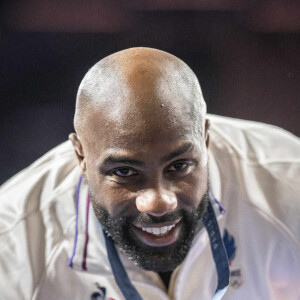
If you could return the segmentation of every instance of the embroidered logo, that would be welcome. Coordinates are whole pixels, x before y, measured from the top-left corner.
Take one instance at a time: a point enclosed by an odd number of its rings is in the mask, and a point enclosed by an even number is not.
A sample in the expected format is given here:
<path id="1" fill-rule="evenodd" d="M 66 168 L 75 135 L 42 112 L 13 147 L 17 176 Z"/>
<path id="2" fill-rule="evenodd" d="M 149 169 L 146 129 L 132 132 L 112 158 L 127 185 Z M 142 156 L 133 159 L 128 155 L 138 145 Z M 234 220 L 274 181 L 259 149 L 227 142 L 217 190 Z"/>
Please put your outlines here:
<path id="1" fill-rule="evenodd" d="M 234 268 L 232 267 L 232 263 L 236 255 L 236 250 L 237 250 L 234 237 L 225 229 L 224 234 L 223 240 L 224 244 L 227 254 L 229 263 L 230 273 L 230 286 L 236 289 L 240 287 L 243 283 L 242 273 L 240 268 Z"/>
<path id="2" fill-rule="evenodd" d="M 95 284 L 98 290 L 97 292 L 92 293 L 91 297 L 89 298 L 92 300 L 114 300 L 116 299 L 109 297 L 110 298 L 106 298 L 106 289 L 105 287 L 101 287 L 97 282 Z"/>

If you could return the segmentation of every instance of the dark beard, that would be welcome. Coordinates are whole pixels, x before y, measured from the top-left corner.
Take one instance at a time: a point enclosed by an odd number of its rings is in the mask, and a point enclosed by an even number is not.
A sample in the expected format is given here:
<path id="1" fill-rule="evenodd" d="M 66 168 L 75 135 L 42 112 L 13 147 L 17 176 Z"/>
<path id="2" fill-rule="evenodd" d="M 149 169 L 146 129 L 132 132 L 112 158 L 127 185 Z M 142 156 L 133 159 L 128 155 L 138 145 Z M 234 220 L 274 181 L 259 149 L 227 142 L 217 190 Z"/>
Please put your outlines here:
<path id="1" fill-rule="evenodd" d="M 194 238 L 199 229 L 203 227 L 202 222 L 202 218 L 206 210 L 209 199 L 208 190 L 203 197 L 198 207 L 191 211 L 183 209 L 172 212 L 161 217 L 156 217 L 145 214 L 141 214 L 136 217 L 129 216 L 125 217 L 111 217 L 108 212 L 104 207 L 97 205 L 92 194 L 91 197 L 95 213 L 103 228 L 106 233 L 111 236 L 115 243 L 126 255 L 136 265 L 146 270 L 158 272 L 162 272 L 173 271 L 185 258 L 190 248 Z M 177 220 L 181 217 L 182 228 L 181 233 L 177 241 L 170 245 L 162 247 L 153 247 L 143 244 L 136 236 L 131 228 L 132 224 L 151 224 Z"/>

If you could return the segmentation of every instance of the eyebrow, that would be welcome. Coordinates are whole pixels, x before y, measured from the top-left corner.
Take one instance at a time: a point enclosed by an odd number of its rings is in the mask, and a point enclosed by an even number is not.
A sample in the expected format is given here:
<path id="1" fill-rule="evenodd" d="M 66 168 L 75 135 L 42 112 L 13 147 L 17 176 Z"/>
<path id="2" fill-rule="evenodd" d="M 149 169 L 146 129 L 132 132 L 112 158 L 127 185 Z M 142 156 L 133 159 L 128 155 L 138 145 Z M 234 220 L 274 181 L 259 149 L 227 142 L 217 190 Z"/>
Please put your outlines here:
<path id="1" fill-rule="evenodd" d="M 186 143 L 184 144 L 174 151 L 163 157 L 161 160 L 162 163 L 167 162 L 173 159 L 178 156 L 182 155 L 183 154 L 192 148 L 193 148 L 193 144 L 191 143 Z"/>
<path id="2" fill-rule="evenodd" d="M 135 159 L 131 159 L 125 156 L 111 155 L 109 155 L 109 156 L 105 158 L 102 165 L 114 164 L 118 164 L 120 163 L 129 165 L 142 166 L 146 166 L 144 165 L 146 164 L 141 161 Z M 169 161 L 176 157 L 181 155 L 188 151 L 194 145 L 191 143 L 186 143 L 184 144 L 174 151 L 165 156 L 161 159 L 161 162 L 164 163 Z"/>
<path id="3" fill-rule="evenodd" d="M 111 155 L 104 159 L 103 164 L 103 165 L 108 164 L 118 164 L 116 163 L 128 164 L 138 166 L 144 166 L 144 163 L 138 160 L 127 158 L 129 157 L 119 156 Z"/>

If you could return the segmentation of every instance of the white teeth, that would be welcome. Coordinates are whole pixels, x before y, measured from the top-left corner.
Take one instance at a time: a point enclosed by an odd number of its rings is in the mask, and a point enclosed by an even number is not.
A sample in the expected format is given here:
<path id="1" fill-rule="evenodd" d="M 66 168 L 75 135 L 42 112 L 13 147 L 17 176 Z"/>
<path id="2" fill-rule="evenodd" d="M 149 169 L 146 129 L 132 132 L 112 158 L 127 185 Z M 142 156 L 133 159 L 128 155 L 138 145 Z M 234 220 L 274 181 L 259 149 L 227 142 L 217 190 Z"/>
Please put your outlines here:
<path id="1" fill-rule="evenodd" d="M 153 232 L 155 235 L 159 235 L 160 233 L 160 228 L 153 228 Z"/>
<path id="2" fill-rule="evenodd" d="M 159 236 L 160 235 L 164 235 L 170 231 L 171 229 L 175 227 L 175 224 L 172 224 L 174 225 L 159 227 L 143 227 L 141 228 L 142 230 L 152 234 L 155 235 Z"/>
<path id="3" fill-rule="evenodd" d="M 168 231 L 168 227 L 166 226 L 160 228 L 160 233 L 163 234 L 167 232 Z"/>

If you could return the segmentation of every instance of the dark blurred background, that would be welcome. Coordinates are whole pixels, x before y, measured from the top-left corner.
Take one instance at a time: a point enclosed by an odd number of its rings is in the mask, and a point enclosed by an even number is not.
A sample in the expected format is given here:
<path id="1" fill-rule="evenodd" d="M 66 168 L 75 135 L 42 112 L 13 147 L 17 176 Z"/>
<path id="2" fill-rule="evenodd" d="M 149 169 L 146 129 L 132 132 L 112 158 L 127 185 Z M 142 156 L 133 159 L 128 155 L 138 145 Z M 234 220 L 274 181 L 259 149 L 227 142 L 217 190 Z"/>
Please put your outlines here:
<path id="1" fill-rule="evenodd" d="M 13 1 L 0 1 L 0 88 L 1 110 L 0 126 L 1 142 L 0 153 L 1 159 L 0 184 L 56 145 L 66 140 L 69 133 L 73 131 L 72 120 L 77 89 L 82 78 L 89 68 L 100 59 L 114 52 L 128 47 L 143 46 L 158 48 L 172 53 L 187 62 L 198 75 L 210 113 L 264 122 L 282 127 L 299 136 L 300 132 L 299 120 L 300 70 L 300 1 L 282 0 L 271 1 L 247 0 L 132 0 L 125 1 L 103 0 L 92 1 L 66 0 L 43 0 Z"/>

